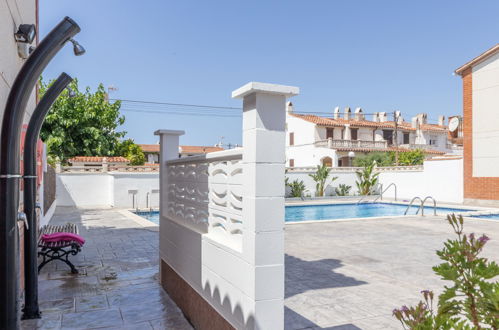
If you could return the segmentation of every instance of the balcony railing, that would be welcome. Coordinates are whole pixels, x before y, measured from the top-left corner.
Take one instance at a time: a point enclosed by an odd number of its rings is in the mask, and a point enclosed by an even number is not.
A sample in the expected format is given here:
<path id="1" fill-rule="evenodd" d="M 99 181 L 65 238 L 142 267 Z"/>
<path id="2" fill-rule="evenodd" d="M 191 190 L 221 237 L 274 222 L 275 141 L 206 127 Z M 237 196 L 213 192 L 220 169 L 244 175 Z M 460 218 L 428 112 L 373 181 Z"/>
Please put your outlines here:
<path id="1" fill-rule="evenodd" d="M 388 145 L 387 141 L 376 141 L 354 140 L 342 140 L 326 139 L 328 140 L 323 140 L 315 142 L 315 146 L 335 149 L 336 148 L 358 148 L 379 149 L 387 149 Z"/>

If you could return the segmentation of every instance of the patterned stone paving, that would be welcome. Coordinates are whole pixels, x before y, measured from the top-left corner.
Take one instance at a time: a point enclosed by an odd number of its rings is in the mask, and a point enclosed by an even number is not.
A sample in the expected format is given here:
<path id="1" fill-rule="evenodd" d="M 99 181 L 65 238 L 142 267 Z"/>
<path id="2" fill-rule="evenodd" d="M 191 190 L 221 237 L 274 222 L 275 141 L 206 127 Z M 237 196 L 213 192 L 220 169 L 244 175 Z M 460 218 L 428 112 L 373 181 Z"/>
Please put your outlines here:
<path id="1" fill-rule="evenodd" d="M 285 319 L 286 329 L 401 329 L 400 324 L 390 316 L 393 308 L 418 302 L 421 289 L 438 289 L 443 283 L 431 272 L 431 266 L 439 262 L 434 252 L 451 233 L 450 228 L 443 218 L 427 217 L 409 217 L 402 219 L 368 220 L 286 225 L 286 280 Z M 56 262 L 45 267 L 40 274 L 40 303 L 43 319 L 22 321 L 22 329 L 192 329 L 178 308 L 158 284 L 158 232 L 145 229 L 116 210 L 79 210 L 59 207 L 51 224 L 70 222 L 79 224 L 80 232 L 87 240 L 82 252 L 73 259 L 80 270 L 80 275 L 72 275 L 65 264 Z M 486 234 L 491 237 L 484 254 L 495 261 L 499 260 L 499 222 L 476 220 L 466 222 L 466 230 Z"/>
<path id="2" fill-rule="evenodd" d="M 392 310 L 405 304 L 413 304 L 419 302 L 421 289 L 430 289 L 437 291 L 444 283 L 433 274 L 431 267 L 440 262 L 434 251 L 440 249 L 443 241 L 451 236 L 451 228 L 443 217 L 408 217 L 403 219 L 369 220 L 361 220 L 323 223 L 286 225 L 286 275 L 285 324 L 288 329 L 402 329 L 400 323 L 391 316 Z M 499 261 L 499 221 L 468 220 L 465 224 L 466 232 L 485 233 L 491 238 L 483 254 L 492 260 Z"/>
<path id="3" fill-rule="evenodd" d="M 158 283 L 158 232 L 144 228 L 115 210 L 78 210 L 70 208 L 58 208 L 50 224 L 62 224 L 68 222 L 78 223 L 81 235 L 87 240 L 81 253 L 71 258 L 81 273 L 77 275 L 70 274 L 68 267 L 60 261 L 52 262 L 42 269 L 39 278 L 39 300 L 43 319 L 22 321 L 22 329 L 176 329 L 180 330 L 192 328 L 181 312 Z"/>

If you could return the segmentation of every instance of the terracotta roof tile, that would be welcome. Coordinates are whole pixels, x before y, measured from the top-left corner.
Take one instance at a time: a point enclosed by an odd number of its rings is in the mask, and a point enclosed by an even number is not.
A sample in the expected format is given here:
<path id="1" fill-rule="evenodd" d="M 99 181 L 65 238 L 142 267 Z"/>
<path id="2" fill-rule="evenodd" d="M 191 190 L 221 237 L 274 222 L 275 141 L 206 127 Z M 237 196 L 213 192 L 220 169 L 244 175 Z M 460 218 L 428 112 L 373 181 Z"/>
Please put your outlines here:
<path id="1" fill-rule="evenodd" d="M 180 146 L 180 151 L 181 153 L 192 154 L 202 154 L 224 150 L 224 149 L 220 147 L 208 146 Z"/>
<path id="2" fill-rule="evenodd" d="M 361 127 L 384 128 L 395 128 L 395 123 L 392 121 L 381 122 L 377 122 L 365 120 L 358 120 L 352 119 L 348 120 L 340 118 L 336 119 L 312 115 L 290 114 L 295 117 L 311 122 L 320 126 L 333 127 L 342 127 L 346 124 L 350 124 L 352 128 Z M 422 124 L 421 127 L 423 130 L 432 131 L 436 131 L 447 132 L 447 127 L 433 124 Z M 405 122 L 398 124 L 398 127 L 403 130 L 415 131 L 417 129 L 412 127 L 411 123 Z"/>
<path id="3" fill-rule="evenodd" d="M 160 151 L 160 145 L 158 144 L 138 144 L 138 145 L 142 150 L 143 152 L 150 153 L 159 153 Z"/>

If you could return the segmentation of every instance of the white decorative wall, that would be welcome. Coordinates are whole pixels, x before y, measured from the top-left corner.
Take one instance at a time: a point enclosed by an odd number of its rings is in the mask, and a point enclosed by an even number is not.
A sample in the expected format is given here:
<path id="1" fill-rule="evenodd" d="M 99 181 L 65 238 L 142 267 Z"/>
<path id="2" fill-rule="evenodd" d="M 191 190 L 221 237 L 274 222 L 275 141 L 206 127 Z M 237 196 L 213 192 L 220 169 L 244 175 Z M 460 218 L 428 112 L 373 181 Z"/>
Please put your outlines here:
<path id="1" fill-rule="evenodd" d="M 178 159 L 172 151 L 178 148 L 179 136 L 184 132 L 163 130 L 155 132 L 160 135 L 161 147 L 160 180 L 161 193 L 160 242 L 160 257 L 165 262 L 225 319 L 237 329 L 284 329 L 284 210 L 285 130 L 285 98 L 298 94 L 298 88 L 271 84 L 250 83 L 233 92 L 233 97 L 243 99 L 243 148 Z"/>

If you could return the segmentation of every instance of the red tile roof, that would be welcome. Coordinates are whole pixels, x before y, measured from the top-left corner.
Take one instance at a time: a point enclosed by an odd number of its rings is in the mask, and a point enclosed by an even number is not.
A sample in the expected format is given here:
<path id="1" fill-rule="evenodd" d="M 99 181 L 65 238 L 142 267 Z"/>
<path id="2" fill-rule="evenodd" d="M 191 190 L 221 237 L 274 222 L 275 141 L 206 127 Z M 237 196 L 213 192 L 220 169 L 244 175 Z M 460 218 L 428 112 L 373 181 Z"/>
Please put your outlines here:
<path id="1" fill-rule="evenodd" d="M 93 162 L 98 163 L 102 163 L 103 159 L 106 158 L 108 163 L 127 163 L 130 161 L 129 160 L 125 158 L 120 156 L 116 157 L 112 157 L 94 156 L 76 156 L 68 160 L 71 163 L 78 162 L 91 163 Z"/>
<path id="2" fill-rule="evenodd" d="M 143 152 L 148 153 L 159 153 L 160 151 L 160 145 L 158 144 L 138 144 L 138 145 L 142 150 Z"/>
<path id="3" fill-rule="evenodd" d="M 348 124 L 355 128 L 356 127 L 388 128 L 395 129 L 395 123 L 392 121 L 381 122 L 377 122 L 365 120 L 358 120 L 352 119 L 348 120 L 340 118 L 336 119 L 312 115 L 290 114 L 295 117 L 311 122 L 320 126 L 333 127 L 342 127 L 346 124 Z M 422 124 L 421 127 L 422 130 L 447 132 L 447 127 L 433 124 Z M 407 122 L 403 122 L 398 124 L 399 129 L 413 131 L 417 128 L 413 128 L 411 124 Z"/>
<path id="4" fill-rule="evenodd" d="M 220 147 L 206 146 L 180 146 L 180 152 L 186 154 L 202 154 L 224 150 L 224 149 Z"/>

